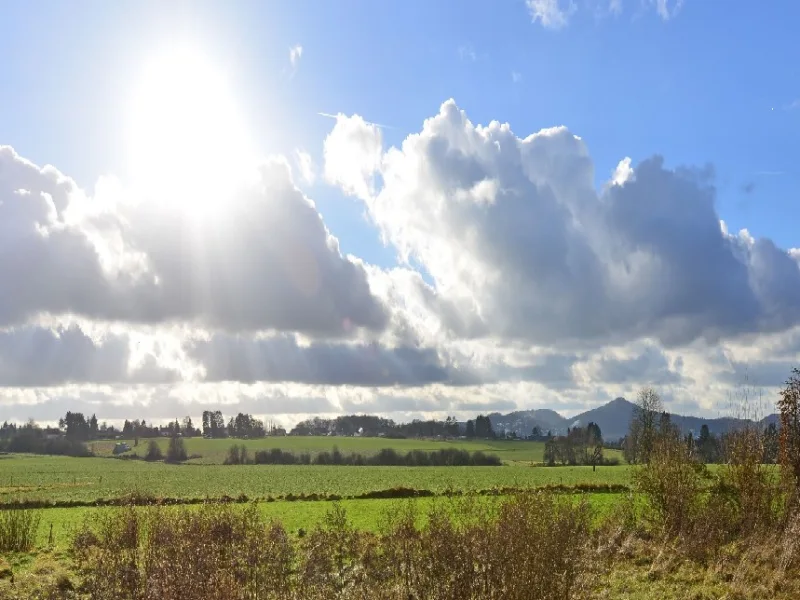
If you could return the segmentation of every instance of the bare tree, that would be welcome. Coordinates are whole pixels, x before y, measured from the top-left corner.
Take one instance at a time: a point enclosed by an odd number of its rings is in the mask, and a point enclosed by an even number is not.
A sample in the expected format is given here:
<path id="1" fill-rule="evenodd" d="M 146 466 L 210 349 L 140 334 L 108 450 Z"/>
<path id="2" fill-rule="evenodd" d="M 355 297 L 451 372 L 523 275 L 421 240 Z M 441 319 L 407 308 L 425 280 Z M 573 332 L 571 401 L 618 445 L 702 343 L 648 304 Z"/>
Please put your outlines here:
<path id="1" fill-rule="evenodd" d="M 637 462 L 648 463 L 652 454 L 659 429 L 659 424 L 663 410 L 663 403 L 659 394 L 651 387 L 641 388 L 638 393 L 632 421 L 630 435 L 636 437 L 630 441 L 636 446 L 635 454 Z"/>
<path id="2" fill-rule="evenodd" d="M 800 481 L 800 369 L 794 368 L 790 377 L 781 393 L 781 398 L 778 403 L 778 407 L 780 415 L 780 462 L 784 474 L 794 486 Z"/>

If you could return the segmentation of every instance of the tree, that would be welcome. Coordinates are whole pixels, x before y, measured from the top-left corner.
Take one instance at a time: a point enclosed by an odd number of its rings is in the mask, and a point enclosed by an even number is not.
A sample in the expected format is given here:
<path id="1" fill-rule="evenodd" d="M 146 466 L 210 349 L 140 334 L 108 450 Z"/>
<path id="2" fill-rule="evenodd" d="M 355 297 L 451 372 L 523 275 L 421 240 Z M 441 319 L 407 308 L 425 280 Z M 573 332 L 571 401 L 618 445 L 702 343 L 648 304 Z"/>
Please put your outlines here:
<path id="1" fill-rule="evenodd" d="M 151 439 L 148 444 L 148 448 L 144 458 L 147 461 L 155 461 L 163 459 L 163 455 L 161 450 L 156 440 L 155 439 Z"/>
<path id="2" fill-rule="evenodd" d="M 176 434 L 175 433 L 170 439 L 166 459 L 167 462 L 175 463 L 187 460 L 187 453 L 183 439 Z"/>
<path id="3" fill-rule="evenodd" d="M 702 424 L 700 434 L 696 446 L 696 451 L 700 459 L 703 463 L 710 464 L 719 462 L 720 456 L 719 441 L 711 434 L 707 424 Z"/>
<path id="4" fill-rule="evenodd" d="M 475 437 L 482 438 L 494 438 L 495 436 L 489 416 L 480 415 L 475 420 Z"/>
<path id="5" fill-rule="evenodd" d="M 544 462 L 549 466 L 554 466 L 556 462 L 557 458 L 556 445 L 554 440 L 550 439 L 545 443 L 544 450 Z"/>
<path id="6" fill-rule="evenodd" d="M 588 450 L 588 460 L 587 464 L 591 464 L 594 472 L 598 463 L 602 465 L 603 457 L 603 443 L 602 434 L 600 428 L 596 423 L 590 422 L 587 427 L 586 440 L 586 446 Z"/>
<path id="7" fill-rule="evenodd" d="M 224 419 L 221 411 L 204 411 L 202 417 L 202 421 L 203 435 L 207 437 L 216 438 L 221 438 L 226 437 L 226 431 Z"/>
<path id="8" fill-rule="evenodd" d="M 65 416 L 59 420 L 59 427 L 65 429 L 65 435 L 68 439 L 84 441 L 89 439 L 90 431 L 90 426 L 82 413 L 77 413 L 67 412 Z"/>
<path id="9" fill-rule="evenodd" d="M 212 423 L 212 437 L 225 437 L 226 434 L 224 418 L 221 411 L 214 411 L 212 414 L 211 425 Z"/>
<path id="10" fill-rule="evenodd" d="M 630 442 L 635 445 L 635 449 L 632 453 L 635 457 L 635 462 L 644 463 L 649 462 L 662 421 L 666 428 L 669 423 L 668 417 L 663 417 L 663 404 L 659 394 L 652 388 L 648 387 L 640 390 L 637 396 L 636 404 L 634 408 L 632 424 L 629 432 Z"/>
<path id="11" fill-rule="evenodd" d="M 764 463 L 769 464 L 774 464 L 777 462 L 779 454 L 779 434 L 778 429 L 775 423 L 770 423 L 765 429 L 763 436 L 764 455 L 763 458 Z"/>
<path id="12" fill-rule="evenodd" d="M 89 429 L 88 434 L 90 439 L 96 439 L 98 436 L 99 430 L 98 426 L 98 422 L 95 414 L 92 414 L 88 424 Z"/>
<path id="13" fill-rule="evenodd" d="M 466 426 L 466 437 L 470 438 L 474 438 L 476 433 L 475 430 L 475 422 L 472 420 L 468 420 Z"/>
<path id="14" fill-rule="evenodd" d="M 800 369 L 794 368 L 791 375 L 780 394 L 781 398 L 778 402 L 778 408 L 780 416 L 779 459 L 783 473 L 789 483 L 796 486 L 800 481 Z"/>

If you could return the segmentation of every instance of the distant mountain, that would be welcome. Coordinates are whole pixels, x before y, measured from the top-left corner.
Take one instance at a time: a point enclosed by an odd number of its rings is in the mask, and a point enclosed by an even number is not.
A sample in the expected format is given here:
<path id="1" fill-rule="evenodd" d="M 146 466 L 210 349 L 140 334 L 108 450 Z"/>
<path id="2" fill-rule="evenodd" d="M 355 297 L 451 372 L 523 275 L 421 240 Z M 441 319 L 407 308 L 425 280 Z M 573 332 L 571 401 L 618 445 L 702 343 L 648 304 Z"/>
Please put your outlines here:
<path id="1" fill-rule="evenodd" d="M 604 439 L 611 440 L 617 439 L 627 434 L 633 415 L 635 405 L 622 397 L 618 397 L 610 402 L 597 408 L 582 413 L 569 420 L 570 427 L 577 425 L 583 427 L 592 421 L 600 427 Z"/>
<path id="2" fill-rule="evenodd" d="M 544 433 L 551 431 L 554 435 L 564 433 L 569 425 L 569 421 L 554 410 L 548 409 L 537 409 L 533 410 L 515 411 L 505 415 L 498 413 L 488 414 L 494 431 L 499 433 L 504 432 L 514 432 L 520 436 L 530 436 L 534 427 L 538 427 Z"/>
<path id="3" fill-rule="evenodd" d="M 529 436 L 534 426 L 538 426 L 543 432 L 551 431 L 555 434 L 565 433 L 567 428 L 577 426 L 584 427 L 590 422 L 596 423 L 600 428 L 604 438 L 608 440 L 616 440 L 626 435 L 633 417 L 635 405 L 624 398 L 619 397 L 604 405 L 584 412 L 572 418 L 565 418 L 555 411 L 548 409 L 517 411 L 504 415 L 493 413 L 489 415 L 494 430 L 499 433 L 512 431 L 521 436 Z M 732 418 L 705 418 L 672 414 L 671 418 L 684 434 L 690 432 L 698 434 L 703 424 L 708 425 L 710 432 L 716 435 L 725 433 L 742 425 L 748 421 Z M 778 416 L 773 414 L 766 417 L 759 422 L 760 427 L 765 428 L 771 423 L 778 423 Z"/>

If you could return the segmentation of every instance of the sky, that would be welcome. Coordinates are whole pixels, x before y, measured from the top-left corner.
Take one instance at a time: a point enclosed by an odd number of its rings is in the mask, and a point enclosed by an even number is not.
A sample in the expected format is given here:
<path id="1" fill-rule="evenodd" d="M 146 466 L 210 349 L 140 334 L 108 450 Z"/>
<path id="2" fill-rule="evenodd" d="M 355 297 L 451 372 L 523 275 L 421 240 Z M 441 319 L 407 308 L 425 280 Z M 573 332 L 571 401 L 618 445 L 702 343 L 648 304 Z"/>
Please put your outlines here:
<path id="1" fill-rule="evenodd" d="M 258 414 L 290 425 L 311 414 L 381 413 L 397 420 L 548 407 L 570 415 L 653 385 L 673 412 L 720 416 L 749 389 L 769 412 L 800 351 L 800 245 L 794 218 L 800 133 L 800 50 L 792 41 L 800 7 L 791 1 L 609 0 L 405 1 L 131 2 L 33 0 L 4 6 L 0 27 L 0 305 L 0 419 L 55 421 L 67 410 L 82 410 L 112 422 L 124 418 L 172 419 L 210 409 Z"/>

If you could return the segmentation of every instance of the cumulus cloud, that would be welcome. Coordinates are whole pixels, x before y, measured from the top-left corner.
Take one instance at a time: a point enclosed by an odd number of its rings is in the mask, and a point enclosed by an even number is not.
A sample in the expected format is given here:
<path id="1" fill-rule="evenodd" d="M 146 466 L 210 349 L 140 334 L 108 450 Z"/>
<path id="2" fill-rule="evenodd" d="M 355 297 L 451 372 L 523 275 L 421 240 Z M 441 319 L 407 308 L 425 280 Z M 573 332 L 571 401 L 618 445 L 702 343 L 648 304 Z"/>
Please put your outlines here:
<path id="1" fill-rule="evenodd" d="M 142 355 L 135 361 L 131 351 L 128 335 L 107 333 L 94 340 L 76 325 L 66 327 L 45 328 L 39 327 L 26 327 L 0 332 L 0 387 L 45 387 L 75 383 L 166 383 L 179 380 L 180 374 L 159 364 L 155 356 L 151 354 Z"/>
<path id="2" fill-rule="evenodd" d="M 218 335 L 206 340 L 192 342 L 187 353 L 205 367 L 206 381 L 235 381 L 248 383 L 257 381 L 290 382 L 313 384 L 384 387 L 382 386 L 421 386 L 432 383 L 451 385 L 463 385 L 479 383 L 479 377 L 468 369 L 459 369 L 451 364 L 433 348 L 398 347 L 389 348 L 374 344 L 315 343 L 305 346 L 299 345 L 295 336 L 276 336 L 255 339 L 222 335 Z"/>
<path id="3" fill-rule="evenodd" d="M 336 124 L 324 143 L 325 178 L 329 183 L 340 186 L 348 193 L 361 198 L 368 198 L 374 191 L 374 175 L 380 167 L 382 148 L 382 134 L 380 128 L 357 115 L 350 117 L 340 114 L 336 118 Z"/>
<path id="4" fill-rule="evenodd" d="M 73 182 L 50 167 L 40 169 L 5 147 L 0 152 L 0 276 L 5 292 L 0 298 L 0 325 L 19 325 L 40 314 L 75 314 L 91 319 L 142 323 L 189 322 L 208 327 L 235 330 L 287 330 L 322 336 L 350 335 L 359 328 L 381 331 L 387 322 L 386 308 L 371 293 L 365 270 L 361 262 L 342 256 L 336 239 L 328 232 L 314 205 L 294 185 L 287 163 L 271 159 L 260 166 L 255 181 L 244 186 L 216 211 L 195 214 L 183 203 L 129 201 L 115 197 L 106 201 L 101 197 L 90 203 Z"/>
<path id="5" fill-rule="evenodd" d="M 659 348 L 653 345 L 647 345 L 640 350 L 631 347 L 627 352 L 619 353 L 608 353 L 595 358 L 586 364 L 590 381 L 612 384 L 646 384 L 660 387 L 678 384 L 684 381 L 678 369 L 673 368 L 664 352 Z M 676 363 L 675 367 L 683 366 L 680 358 Z"/>
<path id="6" fill-rule="evenodd" d="M 222 410 L 227 417 L 242 412 L 272 418 L 289 426 L 306 417 L 340 413 L 342 407 L 319 390 L 308 388 L 290 390 L 280 386 L 254 385 L 193 385 L 115 386 L 103 385 L 65 386 L 47 389 L 46 393 L 32 389 L 14 389 L 0 390 L 0 409 L 6 419 L 22 421 L 32 418 L 40 422 L 56 421 L 68 411 L 74 411 L 97 415 L 98 419 L 120 422 L 126 419 L 145 419 L 149 422 L 164 422 L 189 414 L 197 423 L 204 410 Z"/>
<path id="7" fill-rule="evenodd" d="M 314 163 L 309 153 L 299 150 L 295 150 L 295 162 L 301 180 L 307 184 L 312 185 L 316 179 L 316 175 Z"/>
<path id="8" fill-rule="evenodd" d="M 783 382 L 800 348 L 800 252 L 743 231 L 730 233 L 717 212 L 713 168 L 671 167 L 658 155 L 638 162 L 623 158 L 599 190 L 588 146 L 564 126 L 519 137 L 508 124 L 474 125 L 452 100 L 397 146 L 385 149 L 381 127 L 358 116 L 339 116 L 324 144 L 324 163 L 316 170 L 309 154 L 297 150 L 293 160 L 269 159 L 219 208 L 192 211 L 190 202 L 147 202 L 111 179 L 101 180 L 89 194 L 54 168 L 36 166 L 5 146 L 0 152 L 0 410 L 10 418 L 56 419 L 67 410 L 95 412 L 103 418 L 173 418 L 210 408 L 272 416 L 289 424 L 312 413 L 379 412 L 401 419 L 550 406 L 571 415 L 650 383 L 660 387 L 673 407 L 711 411 L 744 379 L 773 390 Z M 386 270 L 342 254 L 312 202 L 294 185 L 291 168 L 308 184 L 317 172 L 363 202 L 382 239 L 396 249 L 401 265 Z"/>
<path id="9" fill-rule="evenodd" d="M 341 174 L 337 163 L 325 164 L 329 180 L 338 181 L 346 192 L 363 197 L 373 220 L 407 263 L 419 262 L 435 281 L 433 291 L 423 296 L 446 330 L 454 337 L 490 337 L 559 345 L 620 343 L 652 336 L 667 346 L 686 344 L 700 338 L 711 341 L 747 333 L 783 330 L 800 322 L 800 272 L 796 259 L 767 239 L 752 240 L 747 234 L 731 235 L 723 231 L 715 206 L 714 169 L 668 168 L 657 155 L 634 166 L 624 160 L 610 183 L 598 192 L 594 186 L 594 167 L 585 142 L 563 127 L 547 129 L 520 139 L 507 124 L 474 125 L 452 100 L 444 103 L 438 115 L 426 120 L 421 131 L 380 156 L 375 153 L 381 142 L 379 132 L 365 127 L 357 117 L 339 119 L 337 126 L 357 127 L 358 134 L 339 138 L 341 155 L 370 157 L 363 164 L 348 164 Z M 384 185 L 376 190 L 363 193 L 378 176 Z"/>

